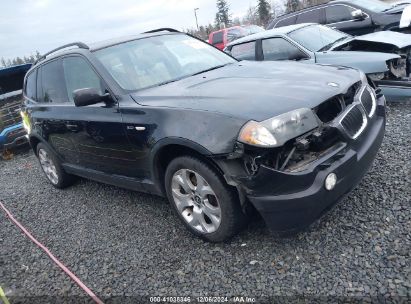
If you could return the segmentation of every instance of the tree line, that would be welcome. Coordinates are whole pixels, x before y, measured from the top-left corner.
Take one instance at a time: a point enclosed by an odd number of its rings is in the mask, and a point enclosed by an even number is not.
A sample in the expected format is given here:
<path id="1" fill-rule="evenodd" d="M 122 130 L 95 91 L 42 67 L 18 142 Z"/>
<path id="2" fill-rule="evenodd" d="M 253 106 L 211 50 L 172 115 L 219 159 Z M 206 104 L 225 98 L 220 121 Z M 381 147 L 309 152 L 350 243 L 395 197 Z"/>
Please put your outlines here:
<path id="1" fill-rule="evenodd" d="M 35 53 L 36 54 L 31 54 L 31 55 L 27 57 L 25 55 L 23 58 L 19 57 L 17 57 L 10 59 L 4 59 L 2 56 L 0 59 L 0 68 L 3 67 L 3 68 L 11 66 L 25 64 L 29 63 L 33 63 L 42 56 L 41 55 L 37 50 Z"/>

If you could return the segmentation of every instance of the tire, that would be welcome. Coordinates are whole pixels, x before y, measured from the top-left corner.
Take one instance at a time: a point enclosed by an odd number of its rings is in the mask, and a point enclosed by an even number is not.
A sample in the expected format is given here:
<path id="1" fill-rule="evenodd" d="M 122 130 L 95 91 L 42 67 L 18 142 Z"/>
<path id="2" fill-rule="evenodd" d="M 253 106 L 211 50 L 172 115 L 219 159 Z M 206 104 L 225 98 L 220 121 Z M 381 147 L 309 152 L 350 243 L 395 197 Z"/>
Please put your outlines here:
<path id="1" fill-rule="evenodd" d="M 52 150 L 42 143 L 39 143 L 36 148 L 36 154 L 43 172 L 51 184 L 55 187 L 61 189 L 65 188 L 73 184 L 76 178 L 72 175 L 67 174 L 64 170 L 59 160 L 55 154 Z"/>
<path id="2" fill-rule="evenodd" d="M 241 210 L 239 200 L 236 191 L 227 185 L 221 175 L 211 166 L 204 161 L 194 157 L 188 156 L 182 156 L 171 161 L 167 168 L 165 176 L 165 186 L 167 197 L 174 209 L 180 219 L 189 231 L 205 240 L 212 242 L 219 242 L 228 240 L 240 231 L 246 223 L 247 217 Z"/>

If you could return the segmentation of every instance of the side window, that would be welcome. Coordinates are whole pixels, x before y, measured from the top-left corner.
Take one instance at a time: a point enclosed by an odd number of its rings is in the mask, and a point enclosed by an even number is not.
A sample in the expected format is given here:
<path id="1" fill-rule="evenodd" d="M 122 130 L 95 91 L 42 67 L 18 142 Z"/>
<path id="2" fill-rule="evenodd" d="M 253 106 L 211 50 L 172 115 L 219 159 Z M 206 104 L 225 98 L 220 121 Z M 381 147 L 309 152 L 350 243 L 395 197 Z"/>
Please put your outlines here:
<path id="1" fill-rule="evenodd" d="M 292 25 L 296 23 L 296 16 L 290 16 L 292 17 L 287 17 L 282 20 L 279 21 L 275 26 L 276 28 L 284 26 Z"/>
<path id="2" fill-rule="evenodd" d="M 286 40 L 282 38 L 272 38 L 268 39 L 262 40 L 262 47 L 265 61 L 286 60 L 300 59 L 307 56 L 299 49 Z"/>
<path id="3" fill-rule="evenodd" d="M 37 82 L 36 84 L 37 78 L 37 70 L 35 70 L 29 74 L 26 79 L 25 94 L 29 99 L 34 100 L 36 101 L 37 99 Z"/>
<path id="4" fill-rule="evenodd" d="M 353 18 L 351 14 L 354 10 L 354 9 L 344 5 L 332 5 L 327 7 L 326 8 L 326 16 L 327 24 L 340 22 L 352 20 Z"/>
<path id="5" fill-rule="evenodd" d="M 66 102 L 68 101 L 61 63 L 61 60 L 55 60 L 41 66 L 41 87 L 42 91 L 39 97 L 39 102 L 44 102 L 48 103 L 50 102 L 57 103 Z"/>
<path id="6" fill-rule="evenodd" d="M 71 57 L 63 58 L 63 64 L 65 80 L 66 85 L 67 89 L 67 94 L 70 101 L 73 101 L 73 91 L 78 89 L 89 88 L 94 88 L 98 90 L 100 94 L 103 94 L 105 90 L 104 86 L 101 81 L 100 78 L 94 71 L 85 59 L 77 56 L 78 57 Z"/>
<path id="7" fill-rule="evenodd" d="M 212 43 L 213 45 L 223 43 L 223 31 L 219 31 L 221 32 L 217 32 L 213 34 L 212 39 Z"/>
<path id="8" fill-rule="evenodd" d="M 240 60 L 255 60 L 255 51 L 256 41 L 251 41 L 253 42 L 249 42 L 237 45 L 234 45 L 231 50 L 231 55 L 236 58 Z"/>
<path id="9" fill-rule="evenodd" d="M 320 14 L 321 10 L 319 9 L 315 9 L 310 11 L 302 13 L 297 16 L 297 20 L 296 23 L 320 23 Z"/>

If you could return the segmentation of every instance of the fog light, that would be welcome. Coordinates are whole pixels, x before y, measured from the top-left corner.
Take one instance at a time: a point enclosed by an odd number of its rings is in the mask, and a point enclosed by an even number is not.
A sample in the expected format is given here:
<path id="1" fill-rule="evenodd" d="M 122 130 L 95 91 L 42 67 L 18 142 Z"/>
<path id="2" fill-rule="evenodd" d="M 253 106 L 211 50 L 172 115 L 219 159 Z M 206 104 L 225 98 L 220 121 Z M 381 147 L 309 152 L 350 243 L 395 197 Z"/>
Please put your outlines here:
<path id="1" fill-rule="evenodd" d="M 330 191 L 331 190 L 334 188 L 337 182 L 337 177 L 335 173 L 331 173 L 326 177 L 325 182 L 325 188 Z"/>

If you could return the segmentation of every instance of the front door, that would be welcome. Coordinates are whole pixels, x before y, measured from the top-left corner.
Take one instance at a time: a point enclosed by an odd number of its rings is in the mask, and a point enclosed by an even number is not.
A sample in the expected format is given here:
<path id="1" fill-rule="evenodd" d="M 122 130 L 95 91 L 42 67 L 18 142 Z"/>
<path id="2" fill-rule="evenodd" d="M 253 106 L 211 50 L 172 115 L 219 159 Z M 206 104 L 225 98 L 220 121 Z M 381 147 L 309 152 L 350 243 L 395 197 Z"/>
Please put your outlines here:
<path id="1" fill-rule="evenodd" d="M 68 121 L 66 127 L 70 130 L 72 139 L 78 152 L 79 158 L 79 166 L 85 169 L 94 170 L 101 173 L 124 176 L 132 176 L 134 160 L 134 155 L 122 124 L 122 117 L 116 102 L 108 103 L 102 101 L 96 104 L 83 107 L 75 107 L 73 99 L 73 91 L 78 89 L 87 88 L 94 88 L 98 89 L 102 96 L 108 90 L 107 86 L 85 58 L 80 56 L 69 56 L 62 59 L 64 75 L 68 98 L 68 102 L 73 105 L 73 112 L 72 119 Z"/>

